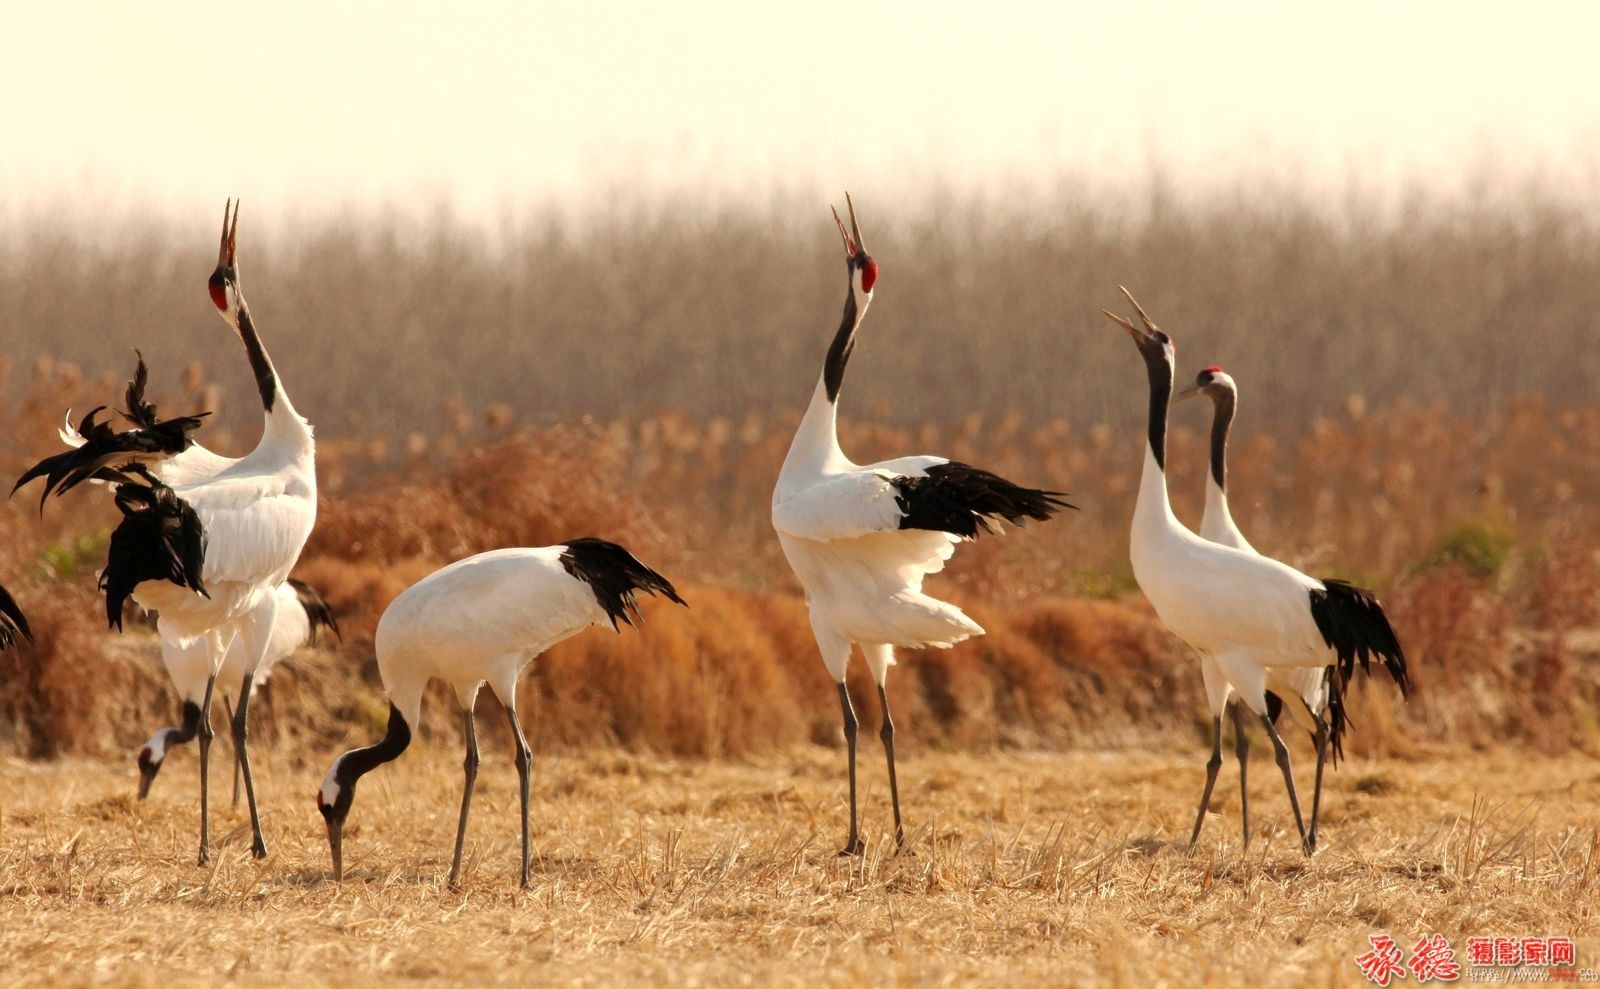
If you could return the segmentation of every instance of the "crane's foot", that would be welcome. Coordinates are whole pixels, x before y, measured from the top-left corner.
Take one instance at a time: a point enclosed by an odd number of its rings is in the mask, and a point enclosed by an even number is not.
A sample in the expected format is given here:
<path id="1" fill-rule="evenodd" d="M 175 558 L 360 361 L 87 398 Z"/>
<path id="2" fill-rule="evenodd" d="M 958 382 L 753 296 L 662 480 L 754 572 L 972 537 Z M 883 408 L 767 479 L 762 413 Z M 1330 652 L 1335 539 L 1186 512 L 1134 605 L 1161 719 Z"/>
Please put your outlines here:
<path id="1" fill-rule="evenodd" d="M 857 836 L 851 836 L 846 842 L 843 848 L 837 853 L 837 857 L 843 858 L 864 855 L 865 847 L 865 843 Z"/>
<path id="2" fill-rule="evenodd" d="M 200 848 L 197 860 L 197 866 L 203 866 L 209 865 L 210 855 L 208 846 L 203 844 Z"/>
<path id="3" fill-rule="evenodd" d="M 268 855 L 268 850 L 264 841 L 261 837 L 257 837 L 253 842 L 251 852 L 253 857 L 258 860 L 265 859 Z"/>

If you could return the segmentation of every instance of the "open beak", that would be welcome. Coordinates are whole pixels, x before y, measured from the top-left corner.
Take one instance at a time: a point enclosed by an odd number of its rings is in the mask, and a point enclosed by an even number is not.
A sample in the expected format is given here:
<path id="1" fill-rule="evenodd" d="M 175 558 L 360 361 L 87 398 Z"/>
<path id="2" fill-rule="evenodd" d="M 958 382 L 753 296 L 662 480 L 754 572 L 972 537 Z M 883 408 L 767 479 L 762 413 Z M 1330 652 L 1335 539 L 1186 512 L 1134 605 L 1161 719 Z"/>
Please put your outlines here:
<path id="1" fill-rule="evenodd" d="M 334 877 L 335 881 L 342 881 L 342 823 L 329 816 L 326 821 L 329 843 L 332 857 Z"/>
<path id="2" fill-rule="evenodd" d="M 847 230 L 836 208 L 832 208 L 833 215 L 842 238 L 848 256 L 852 259 L 865 254 L 864 242 L 860 233 L 858 221 L 849 192 L 846 192 L 847 206 L 850 217 L 850 228 Z"/>
<path id="3" fill-rule="evenodd" d="M 230 267 L 234 264 L 236 247 L 238 204 L 230 198 L 225 204 L 224 219 L 219 247 L 218 268 L 224 268 Z M 230 207 L 232 212 L 230 221 Z"/>
<path id="4" fill-rule="evenodd" d="M 1104 309 L 1101 310 L 1106 316 L 1124 328 L 1137 343 L 1148 339 L 1153 336 L 1157 329 L 1156 325 L 1152 322 L 1139 304 L 1125 287 L 1119 286 L 1119 289 L 1127 300 L 1134 308 L 1144 328 L 1139 328 L 1130 320 Z"/>

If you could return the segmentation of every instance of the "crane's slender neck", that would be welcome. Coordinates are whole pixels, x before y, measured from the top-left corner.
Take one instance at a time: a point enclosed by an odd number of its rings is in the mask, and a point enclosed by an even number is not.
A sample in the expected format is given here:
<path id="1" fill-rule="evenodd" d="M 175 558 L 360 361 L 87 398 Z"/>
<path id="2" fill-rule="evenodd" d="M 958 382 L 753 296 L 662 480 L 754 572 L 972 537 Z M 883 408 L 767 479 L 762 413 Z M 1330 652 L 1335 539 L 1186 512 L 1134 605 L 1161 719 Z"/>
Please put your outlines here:
<path id="1" fill-rule="evenodd" d="M 837 404 L 847 363 L 853 351 L 856 333 L 866 308 L 858 304 L 853 288 L 847 295 L 840 325 L 827 353 L 823 370 L 810 403 L 794 438 L 784 465 L 785 472 L 792 467 L 823 469 L 836 464 L 848 463 L 837 440 Z"/>
<path id="2" fill-rule="evenodd" d="M 340 759 L 334 776 L 340 784 L 352 786 L 363 776 L 385 763 L 392 761 L 400 756 L 410 744 L 412 735 L 409 725 L 396 706 L 391 703 L 390 714 L 385 736 L 381 741 L 374 745 L 349 751 Z"/>
<path id="3" fill-rule="evenodd" d="M 856 333 L 863 315 L 852 288 L 846 296 L 841 322 L 827 353 L 823 374 L 823 382 L 829 403 L 837 403 L 847 363 L 853 351 Z"/>
<path id="4" fill-rule="evenodd" d="M 193 740 L 198 732 L 202 713 L 198 704 L 185 700 L 182 706 L 183 716 L 181 726 L 166 729 L 168 746 L 178 744 L 184 744 Z"/>
<path id="5" fill-rule="evenodd" d="M 1149 385 L 1149 395 L 1147 437 L 1149 448 L 1157 469 L 1164 472 L 1165 464 L 1167 423 L 1172 387 L 1173 373 L 1171 365 L 1164 359 L 1156 360 L 1147 356 L 1146 360 Z"/>
<path id="6" fill-rule="evenodd" d="M 1211 435 L 1210 458 L 1210 475 L 1219 491 L 1226 491 L 1226 449 L 1232 422 L 1236 411 L 1236 395 L 1231 389 L 1224 389 L 1213 395 L 1214 413 Z"/>
<path id="7" fill-rule="evenodd" d="M 255 326 L 248 307 L 241 293 L 238 303 L 238 330 L 254 375 L 265 414 L 265 429 L 264 440 L 294 443 L 309 443 L 311 435 L 309 426 L 293 407 Z"/>
<path id="8" fill-rule="evenodd" d="M 1164 471 L 1168 412 L 1172 388 L 1173 370 L 1167 358 L 1145 354 L 1150 392 L 1148 411 L 1147 448 L 1135 513 L 1134 536 L 1137 543 L 1141 532 L 1157 524 L 1165 525 L 1167 521 L 1177 522 L 1171 510 Z"/>

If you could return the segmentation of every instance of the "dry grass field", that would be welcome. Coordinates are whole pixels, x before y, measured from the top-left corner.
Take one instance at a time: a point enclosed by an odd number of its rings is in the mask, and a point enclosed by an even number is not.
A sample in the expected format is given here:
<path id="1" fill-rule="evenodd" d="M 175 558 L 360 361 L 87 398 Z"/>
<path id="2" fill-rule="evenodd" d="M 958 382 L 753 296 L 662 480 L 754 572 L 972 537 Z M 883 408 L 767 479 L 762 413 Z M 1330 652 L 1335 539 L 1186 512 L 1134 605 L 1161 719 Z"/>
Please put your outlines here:
<path id="1" fill-rule="evenodd" d="M 1461 952 L 1466 935 L 1575 935 L 1580 965 L 1592 966 L 1600 947 L 1600 851 L 1593 826 L 1600 771 L 1594 762 L 1503 753 L 1407 761 L 1354 759 L 1329 776 L 1323 848 L 1308 862 L 1298 851 L 1282 790 L 1258 746 L 1251 778 L 1256 837 L 1248 853 L 1239 848 L 1236 780 L 1230 758 L 1197 854 L 1183 852 L 1203 768 L 1199 751 L 1117 750 L 990 754 L 924 753 L 901 762 L 911 828 L 907 854 L 892 854 L 880 760 L 873 745 L 863 751 L 865 811 L 873 843 L 861 860 L 835 858 L 845 813 L 842 753 L 812 746 L 759 759 L 706 763 L 607 752 L 539 757 L 534 794 L 535 868 L 530 890 L 515 887 L 515 775 L 503 749 L 485 753 L 460 891 L 444 885 L 461 779 L 454 745 L 428 745 L 365 781 L 346 836 L 347 881 L 331 883 L 325 838 L 311 798 L 317 768 L 258 760 L 271 860 L 252 862 L 242 814 L 220 814 L 223 849 L 209 869 L 194 866 L 193 754 L 173 760 L 148 804 L 134 802 L 131 761 L 0 762 L 0 964 L 8 985 L 281 985 L 503 984 L 900 985 L 1272 986 L 1364 984 L 1352 963 L 1371 932 L 1388 931 L 1408 947 L 1421 933 L 1443 932 Z"/>
<path id="2" fill-rule="evenodd" d="M 1072 493 L 1078 512 L 964 548 L 927 589 L 966 608 L 990 633 L 947 651 L 906 652 L 890 679 L 912 847 L 892 855 L 875 701 L 857 668 L 868 855 L 836 860 L 847 812 L 838 714 L 797 590 L 767 522 L 772 484 L 837 316 L 842 279 L 826 211 L 810 200 L 704 215 L 689 204 L 623 204 L 583 222 L 511 216 L 492 238 L 437 220 L 419 227 L 372 216 L 240 238 L 247 292 L 297 405 L 318 427 L 319 523 L 295 573 L 326 593 L 346 632 L 289 660 L 251 712 L 270 860 L 249 860 L 242 814 L 221 811 L 222 855 L 197 869 L 193 746 L 173 755 L 148 804 L 134 801 L 133 752 L 176 708 L 148 626 L 109 635 L 93 586 L 115 513 L 96 492 L 77 491 L 40 511 L 28 491 L 0 505 L 0 577 L 33 619 L 38 642 L 0 655 L 0 984 L 134 985 L 479 983 L 1354 985 L 1366 936 L 1577 936 L 1582 967 L 1600 961 L 1594 880 L 1600 783 L 1600 365 L 1600 226 L 1551 189 L 1531 186 L 1516 208 L 1414 195 L 1398 213 L 1251 188 L 1196 206 L 1157 184 L 1116 202 L 1068 186 L 1021 204 L 948 200 L 897 217 L 891 203 L 861 202 L 884 274 L 845 387 L 842 442 L 859 460 L 932 451 Z M 1330 777 L 1321 850 L 1309 863 L 1296 850 L 1281 785 L 1260 738 L 1250 779 L 1258 842 L 1241 851 L 1231 756 L 1198 855 L 1182 854 L 1206 758 L 1203 697 L 1194 658 L 1162 629 L 1130 578 L 1126 535 L 1140 464 L 1143 373 L 1095 311 L 1127 282 L 1176 338 L 1183 371 L 1220 361 L 1244 389 L 1229 475 L 1235 516 L 1256 546 L 1307 571 L 1378 587 L 1406 646 L 1416 692 L 1403 707 L 1388 682 L 1354 692 L 1351 760 Z M 487 737 L 464 889 L 443 886 L 460 787 L 459 721 L 446 691 L 431 693 L 413 750 L 363 783 L 345 842 L 349 881 L 333 885 L 312 791 L 334 753 L 380 735 L 385 712 L 371 638 L 379 613 L 405 586 L 448 561 L 500 545 L 545 545 L 584 534 L 617 539 L 676 582 L 691 607 L 646 603 L 642 629 L 584 634 L 551 650 L 524 680 L 519 704 L 537 753 L 535 882 L 525 894 L 513 882 L 515 776 L 497 726 Z M 42 214 L 0 232 L 0 422 L 0 478 L 53 451 L 62 411 L 115 402 L 140 345 L 164 414 L 216 409 L 200 439 L 225 454 L 247 450 L 259 429 L 243 361 L 200 292 L 214 235 L 128 217 L 91 235 Z M 1178 406 L 1170 454 L 1175 510 L 1198 520 L 1208 409 Z M 1304 793 L 1309 755 L 1294 738 Z M 226 789 L 225 742 L 212 771 Z"/>

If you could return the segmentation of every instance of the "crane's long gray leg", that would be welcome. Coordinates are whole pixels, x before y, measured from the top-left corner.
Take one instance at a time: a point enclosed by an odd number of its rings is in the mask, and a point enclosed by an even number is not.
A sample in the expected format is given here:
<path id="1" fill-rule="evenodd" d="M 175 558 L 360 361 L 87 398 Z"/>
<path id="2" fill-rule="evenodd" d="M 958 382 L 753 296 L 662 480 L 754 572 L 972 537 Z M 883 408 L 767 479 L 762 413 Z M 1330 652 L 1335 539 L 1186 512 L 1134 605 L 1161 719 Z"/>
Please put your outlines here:
<path id="1" fill-rule="evenodd" d="M 198 865 L 207 865 L 209 858 L 208 795 L 208 767 L 210 746 L 214 733 L 210 719 L 210 711 L 212 703 L 215 680 L 214 672 L 208 678 L 201 709 L 202 713 L 198 732 L 199 736 L 200 806 L 200 841 L 198 857 Z"/>
<path id="2" fill-rule="evenodd" d="M 1248 810 L 1247 763 L 1249 748 L 1245 727 L 1242 702 L 1235 701 L 1232 710 L 1232 717 L 1235 734 L 1235 751 L 1239 767 L 1240 779 L 1241 811 L 1243 838 L 1243 848 L 1248 849 L 1251 835 Z"/>
<path id="3" fill-rule="evenodd" d="M 842 711 L 847 748 L 850 806 L 849 832 L 844 846 L 839 853 L 840 857 L 861 854 L 864 849 L 858 832 L 856 759 L 858 723 L 845 682 L 841 681 L 837 685 Z"/>
<path id="4" fill-rule="evenodd" d="M 1307 853 L 1315 851 L 1318 838 L 1318 824 L 1323 783 L 1323 777 L 1326 758 L 1329 743 L 1330 729 L 1323 715 L 1317 715 L 1317 729 L 1313 736 L 1315 744 L 1317 756 L 1313 802 L 1309 827 L 1306 837 Z"/>
<path id="5" fill-rule="evenodd" d="M 238 704 L 233 720 L 233 735 L 238 766 L 243 778 L 245 794 L 253 833 L 252 854 L 257 859 L 265 858 L 268 853 L 260 825 L 252 773 L 247 750 L 247 726 L 248 710 L 252 689 L 253 671 L 246 671 L 241 683 Z"/>
<path id="6" fill-rule="evenodd" d="M 1222 720 L 1219 714 L 1213 718 L 1213 752 L 1207 763 L 1207 778 L 1199 805 L 1189 848 L 1191 853 L 1196 846 L 1203 824 L 1213 789 L 1222 761 Z"/>
<path id="7" fill-rule="evenodd" d="M 469 704 L 464 707 L 464 732 L 466 740 L 466 753 L 464 761 L 464 788 L 452 863 L 447 883 L 453 887 L 457 885 L 469 812 L 479 763 L 479 752 L 476 737 L 473 705 Z"/>
<path id="8" fill-rule="evenodd" d="M 1283 774 L 1288 794 L 1302 844 L 1308 855 L 1307 835 L 1293 779 L 1288 749 L 1276 730 L 1270 717 L 1263 714 L 1261 719 L 1273 744 L 1277 763 Z"/>
<path id="9" fill-rule="evenodd" d="M 531 778 L 531 748 L 525 737 L 515 705 L 505 705 L 516 745 L 516 764 L 519 777 L 520 797 L 521 850 L 520 886 L 527 889 L 530 879 L 530 849 L 531 843 L 530 820 Z"/>
<path id="10" fill-rule="evenodd" d="M 885 687 L 880 683 L 879 692 L 883 715 L 880 736 L 885 749 L 888 767 L 888 776 L 890 784 L 896 842 L 898 847 L 904 847 L 904 838 L 898 794 L 893 739 L 894 735 L 894 726 L 891 716 Z"/>
<path id="11" fill-rule="evenodd" d="M 239 803 L 241 794 L 240 763 L 237 747 L 235 748 L 233 762 L 234 769 L 231 807 L 236 810 Z M 234 710 L 230 698 L 225 694 L 223 698 L 224 707 L 230 726 L 234 718 Z"/>

